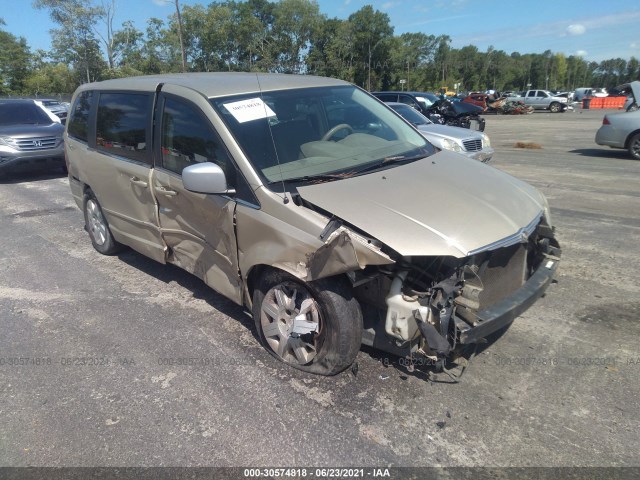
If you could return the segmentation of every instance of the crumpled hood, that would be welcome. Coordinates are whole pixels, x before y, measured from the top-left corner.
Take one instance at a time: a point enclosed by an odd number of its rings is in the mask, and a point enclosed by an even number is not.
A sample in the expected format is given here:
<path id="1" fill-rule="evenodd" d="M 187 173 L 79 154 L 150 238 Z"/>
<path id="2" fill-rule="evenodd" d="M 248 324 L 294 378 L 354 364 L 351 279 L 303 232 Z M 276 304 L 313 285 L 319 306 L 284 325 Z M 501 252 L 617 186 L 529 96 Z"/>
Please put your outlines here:
<path id="1" fill-rule="evenodd" d="M 419 161 L 364 175 L 331 182 L 299 187 L 298 191 L 302 198 L 353 225 L 382 242 L 403 256 L 420 256 L 445 255 L 461 258 L 490 245 L 515 235 L 539 219 L 543 212 L 544 202 L 542 195 L 533 187 L 499 170 L 459 155 L 443 151 Z"/>

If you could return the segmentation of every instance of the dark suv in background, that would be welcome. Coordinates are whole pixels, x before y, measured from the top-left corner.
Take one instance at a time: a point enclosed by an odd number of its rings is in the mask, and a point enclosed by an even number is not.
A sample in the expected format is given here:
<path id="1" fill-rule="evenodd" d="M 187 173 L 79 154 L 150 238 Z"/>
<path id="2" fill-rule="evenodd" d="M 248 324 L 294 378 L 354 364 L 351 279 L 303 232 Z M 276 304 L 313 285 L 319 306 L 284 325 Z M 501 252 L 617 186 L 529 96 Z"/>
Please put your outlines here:
<path id="1" fill-rule="evenodd" d="M 435 93 L 429 92 L 406 92 L 384 91 L 379 92 L 372 92 L 370 93 L 385 103 L 395 102 L 407 104 L 420 112 L 424 115 L 428 114 L 428 108 L 440 99 Z"/>

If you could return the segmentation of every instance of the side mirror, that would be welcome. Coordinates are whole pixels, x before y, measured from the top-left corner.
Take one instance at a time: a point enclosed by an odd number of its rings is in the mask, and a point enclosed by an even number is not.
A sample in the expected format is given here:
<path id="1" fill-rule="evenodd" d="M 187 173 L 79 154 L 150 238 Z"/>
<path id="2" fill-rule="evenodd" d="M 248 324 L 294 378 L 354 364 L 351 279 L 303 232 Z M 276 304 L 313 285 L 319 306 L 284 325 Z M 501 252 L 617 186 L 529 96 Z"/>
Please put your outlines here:
<path id="1" fill-rule="evenodd" d="M 226 178 L 224 173 L 219 165 L 209 162 L 204 162 L 188 166 L 182 170 L 182 175 L 183 185 L 188 190 L 196 193 L 213 194 L 232 194 L 236 191 L 232 189 L 228 189 Z"/>

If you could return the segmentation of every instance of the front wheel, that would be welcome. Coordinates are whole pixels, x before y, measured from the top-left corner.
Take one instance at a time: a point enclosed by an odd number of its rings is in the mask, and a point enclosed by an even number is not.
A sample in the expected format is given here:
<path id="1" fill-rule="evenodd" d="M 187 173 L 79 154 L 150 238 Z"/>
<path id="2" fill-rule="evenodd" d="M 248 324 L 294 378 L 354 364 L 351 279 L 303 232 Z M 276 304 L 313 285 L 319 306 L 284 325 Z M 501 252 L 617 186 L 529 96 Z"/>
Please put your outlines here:
<path id="1" fill-rule="evenodd" d="M 88 232 L 94 248 L 99 252 L 105 255 L 112 255 L 122 250 L 122 245 L 116 242 L 112 235 L 107 221 L 104 215 L 101 207 L 93 192 L 89 189 L 84 196 L 83 208 L 86 228 Z"/>
<path id="2" fill-rule="evenodd" d="M 308 282 L 304 282 L 290 275 L 280 271 L 269 271 L 262 278 L 253 295 L 253 316 L 260 341 L 273 356 L 295 368 L 312 373 L 324 375 L 334 375 L 344 370 L 352 364 L 360 348 L 363 328 L 361 311 L 358 302 L 352 295 L 350 286 L 346 279 L 337 277 Z"/>
<path id="3" fill-rule="evenodd" d="M 550 104 L 549 109 L 551 113 L 556 113 L 560 112 L 562 107 L 560 103 L 556 102 L 554 102 Z"/>
<path id="4" fill-rule="evenodd" d="M 640 133 L 637 133 L 630 138 L 628 145 L 628 151 L 631 156 L 636 160 L 640 160 Z"/>

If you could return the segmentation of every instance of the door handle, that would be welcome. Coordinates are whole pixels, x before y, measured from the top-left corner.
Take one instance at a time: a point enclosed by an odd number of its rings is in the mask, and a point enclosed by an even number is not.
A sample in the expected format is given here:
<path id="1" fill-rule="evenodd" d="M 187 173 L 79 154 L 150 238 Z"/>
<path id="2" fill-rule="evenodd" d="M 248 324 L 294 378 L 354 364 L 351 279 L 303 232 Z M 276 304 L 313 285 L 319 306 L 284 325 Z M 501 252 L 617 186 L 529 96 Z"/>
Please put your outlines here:
<path id="1" fill-rule="evenodd" d="M 148 185 L 149 184 L 135 176 L 130 178 L 130 182 L 135 185 L 141 186 L 146 188 Z"/>
<path id="2" fill-rule="evenodd" d="M 178 195 L 178 192 L 167 188 L 163 186 L 160 186 L 158 189 L 160 193 L 166 196 L 172 197 Z"/>

